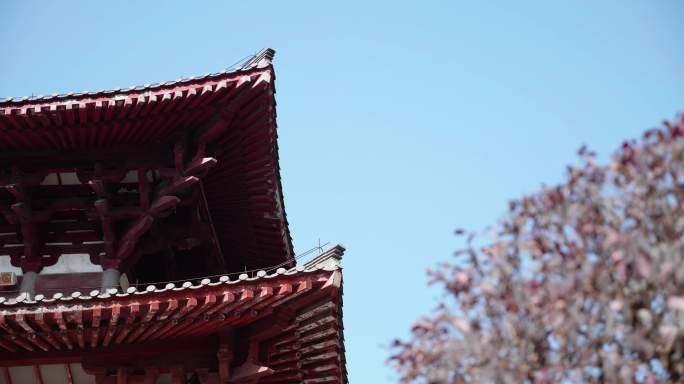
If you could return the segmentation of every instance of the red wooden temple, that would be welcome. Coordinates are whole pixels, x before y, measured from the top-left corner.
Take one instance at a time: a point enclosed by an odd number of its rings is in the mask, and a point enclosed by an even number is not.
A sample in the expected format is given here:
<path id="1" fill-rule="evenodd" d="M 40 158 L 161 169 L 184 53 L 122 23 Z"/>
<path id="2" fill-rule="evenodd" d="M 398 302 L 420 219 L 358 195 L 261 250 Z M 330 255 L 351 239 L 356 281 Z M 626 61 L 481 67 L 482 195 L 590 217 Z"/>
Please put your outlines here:
<path id="1" fill-rule="evenodd" d="M 233 70 L 193 78 L 124 89 L 0 101 L 0 384 L 31 383 L 346 383 L 342 319 L 342 282 L 340 261 L 345 248 L 337 245 L 300 266 L 296 263 L 284 208 L 278 158 L 272 50 L 268 48 Z"/>

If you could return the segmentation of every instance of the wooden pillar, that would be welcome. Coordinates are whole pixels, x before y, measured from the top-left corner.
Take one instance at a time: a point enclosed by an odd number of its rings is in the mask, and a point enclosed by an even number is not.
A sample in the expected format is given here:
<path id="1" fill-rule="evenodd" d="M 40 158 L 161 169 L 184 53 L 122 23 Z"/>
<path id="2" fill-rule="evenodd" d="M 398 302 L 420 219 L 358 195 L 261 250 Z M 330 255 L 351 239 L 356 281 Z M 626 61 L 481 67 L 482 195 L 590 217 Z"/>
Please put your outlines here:
<path id="1" fill-rule="evenodd" d="M 67 364 L 64 364 L 65 368 L 65 373 L 67 382 L 65 383 L 68 384 L 73 384 L 74 382 L 72 373 L 71 368 L 69 363 L 65 363 Z"/>
<path id="2" fill-rule="evenodd" d="M 96 374 L 95 375 L 95 383 L 98 384 L 115 384 L 114 379 L 116 379 L 116 378 L 109 376 L 108 376 L 104 373 L 98 373 Z"/>
<path id="3" fill-rule="evenodd" d="M 40 368 L 37 364 L 33 366 L 36 383 L 37 384 L 43 384 L 42 374 L 41 373 Z"/>
<path id="4" fill-rule="evenodd" d="M 127 368 L 123 367 L 119 367 L 117 370 L 116 379 L 116 384 L 128 384 L 129 380 L 129 376 Z"/>
<path id="5" fill-rule="evenodd" d="M 24 253 L 22 263 L 23 276 L 20 288 L 21 293 L 26 293 L 29 297 L 33 297 L 35 293 L 35 284 L 38 272 L 42 269 L 40 250 L 42 242 L 39 238 L 36 221 L 36 218 L 28 204 L 23 202 L 12 204 L 11 208 L 15 215 L 20 225 L 24 246 Z"/>
<path id="6" fill-rule="evenodd" d="M 184 368 L 174 368 L 171 370 L 172 380 L 172 384 L 186 384 L 186 373 Z"/>
<path id="7" fill-rule="evenodd" d="M 197 376 L 199 380 L 200 384 L 219 384 L 219 377 L 217 373 L 210 373 L 208 369 L 204 368 L 205 369 L 197 369 L 196 372 Z"/>
<path id="8" fill-rule="evenodd" d="M 145 375 L 143 380 L 144 384 L 156 384 L 159 374 L 159 370 L 155 368 L 147 368 L 145 371 Z"/>
<path id="9" fill-rule="evenodd" d="M 7 367 L 2 367 L 3 378 L 4 378 L 6 384 L 13 384 L 13 382 L 10 375 L 9 368 Z"/>
<path id="10" fill-rule="evenodd" d="M 217 354 L 218 366 L 220 383 L 225 384 L 229 383 L 230 378 L 231 374 L 230 367 L 233 358 L 233 354 L 231 350 L 226 346 L 221 346 Z"/>
<path id="11" fill-rule="evenodd" d="M 228 384 L 232 373 L 230 369 L 233 357 L 234 336 L 232 330 L 228 330 L 220 334 L 220 342 L 217 354 L 219 383 L 224 384 Z"/>
<path id="12" fill-rule="evenodd" d="M 109 259 L 114 258 L 115 252 L 115 236 L 113 226 L 113 221 L 110 215 L 110 208 L 109 201 L 103 197 L 95 201 L 94 205 L 101 221 L 101 225 L 103 234 L 104 248 L 105 254 Z M 92 183 L 91 186 L 100 185 L 97 183 Z"/>

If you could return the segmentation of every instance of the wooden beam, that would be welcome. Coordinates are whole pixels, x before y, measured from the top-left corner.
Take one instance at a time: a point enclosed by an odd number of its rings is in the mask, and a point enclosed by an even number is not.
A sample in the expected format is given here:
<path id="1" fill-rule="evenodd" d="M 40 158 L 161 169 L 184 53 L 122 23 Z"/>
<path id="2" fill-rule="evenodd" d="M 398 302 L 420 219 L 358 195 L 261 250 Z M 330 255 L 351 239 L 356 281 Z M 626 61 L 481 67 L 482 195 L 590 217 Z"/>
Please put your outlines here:
<path id="1" fill-rule="evenodd" d="M 219 335 L 220 343 L 217 355 L 219 380 L 221 384 L 225 384 L 229 383 L 232 374 L 231 370 L 231 366 L 234 356 L 233 352 L 235 345 L 235 338 L 232 329 L 228 329 Z"/>
<path id="2" fill-rule="evenodd" d="M 145 374 L 143 379 L 143 383 L 146 384 L 156 384 L 157 380 L 159 376 L 159 369 L 153 368 L 146 368 L 145 370 Z"/>
<path id="3" fill-rule="evenodd" d="M 208 368 L 200 368 L 195 370 L 199 384 L 220 384 L 218 373 L 210 372 Z"/>
<path id="4" fill-rule="evenodd" d="M 203 182 L 200 182 L 198 194 L 199 194 L 199 207 L 200 219 L 204 221 L 208 229 L 205 233 L 209 238 L 211 245 L 211 252 L 213 257 L 216 262 L 219 271 L 225 271 L 226 269 L 224 256 L 220 245 L 218 236 L 216 232 L 212 217 L 209 209 Z M 201 228 L 201 225 L 196 226 Z"/>
<path id="5" fill-rule="evenodd" d="M 6 384 L 13 384 L 13 382 L 10 375 L 9 368 L 5 366 L 3 366 L 2 369 L 3 376 Z"/>
<path id="6" fill-rule="evenodd" d="M 172 384 L 186 384 L 186 373 L 184 368 L 174 368 L 172 369 L 171 370 L 172 380 Z"/>
<path id="7" fill-rule="evenodd" d="M 36 384 L 43 384 L 42 373 L 41 375 L 40 367 L 37 365 L 33 365 L 33 369 L 36 381 L 35 380 Z"/>
<path id="8" fill-rule="evenodd" d="M 67 381 L 67 383 L 65 384 L 74 384 L 73 375 L 71 369 L 70 364 L 66 363 L 68 364 L 64 364 L 65 369 L 65 373 Z"/>
<path id="9" fill-rule="evenodd" d="M 138 206 L 127 206 L 113 207 L 109 206 L 106 214 L 114 221 L 130 219 L 136 219 L 146 212 Z M 97 220 L 100 218 L 100 214 L 97 210 L 94 212 L 86 212 L 86 217 L 91 220 Z"/>
<path id="10" fill-rule="evenodd" d="M 59 245 L 45 245 L 41 248 L 40 257 L 36 262 L 40 261 L 40 266 L 46 266 L 53 265 L 58 261 L 58 257 L 63 254 L 81 254 L 83 253 L 96 256 L 103 252 L 103 244 L 61 244 Z M 12 265 L 21 266 L 23 262 L 29 270 L 33 265 L 31 260 L 19 260 L 24 253 L 24 245 L 19 246 L 5 247 L 0 247 L 0 256 L 10 256 L 12 259 Z M 35 264 L 36 268 L 39 264 Z"/>
<path id="11" fill-rule="evenodd" d="M 175 208 L 182 200 L 174 195 L 187 189 L 199 182 L 199 178 L 192 176 L 175 178 L 165 186 L 161 187 L 156 194 L 156 198 L 150 205 L 148 209 L 129 226 L 119 243 L 116 252 L 115 258 L 119 264 L 133 254 L 139 239 L 150 230 L 156 218 L 168 216 L 171 210 Z"/>
<path id="12" fill-rule="evenodd" d="M 5 230 L 5 228 L 1 228 L 4 232 L 13 231 L 14 229 L 13 225 L 19 224 L 18 223 L 18 219 L 16 215 L 11 209 L 10 204 L 6 203 L 0 202 L 0 213 L 4 217 L 5 221 L 11 225 L 11 229 L 9 230 Z"/>
<path id="13" fill-rule="evenodd" d="M 7 350 L 7 351 L 15 353 L 18 352 L 17 348 L 12 344 L 4 339 L 0 338 L 0 347 L 1 347 Z"/>
<path id="14" fill-rule="evenodd" d="M 11 207 L 19 221 L 24 245 L 23 252 L 24 258 L 22 261 L 22 270 L 25 272 L 40 272 L 42 265 L 40 258 L 41 254 L 40 253 L 42 242 L 39 238 L 36 224 L 33 220 L 31 211 L 27 204 L 22 202 L 19 202 L 12 205 Z"/>
<path id="15" fill-rule="evenodd" d="M 183 171 L 183 175 L 187 176 L 192 175 L 200 175 L 204 174 L 217 164 L 217 159 L 210 157 L 202 157 L 194 160 L 187 165 Z"/>
<path id="16" fill-rule="evenodd" d="M 181 199 L 175 196 L 166 195 L 162 195 L 155 200 L 152 204 L 147 212 L 150 215 L 155 218 L 168 216 L 168 212 L 176 207 L 181 201 Z"/>
<path id="17" fill-rule="evenodd" d="M 30 172 L 25 172 L 21 170 L 16 166 L 12 166 L 9 174 L 0 174 L 0 185 L 5 188 L 15 188 L 21 190 L 25 187 L 36 186 L 41 184 L 48 172 L 45 167 L 41 167 L 39 170 Z M 0 156 L 2 156 L 2 152 L 0 152 Z M 13 184 L 13 187 L 9 186 Z"/>
<path id="18" fill-rule="evenodd" d="M 107 194 L 106 192 L 105 185 L 103 180 L 99 179 L 100 180 L 90 180 L 85 183 L 93 190 L 93 191 L 97 197 L 101 198 L 105 198 Z"/>
<path id="19" fill-rule="evenodd" d="M 79 180 L 83 184 L 87 184 L 90 182 L 100 182 L 101 184 L 112 183 L 119 183 L 126 175 L 130 168 L 123 167 L 120 163 L 117 163 L 115 168 L 111 169 L 105 169 L 101 162 L 97 162 L 95 166 L 95 170 L 89 170 L 85 168 L 77 168 L 76 173 Z"/>
<path id="20" fill-rule="evenodd" d="M 166 185 L 160 188 L 157 195 L 162 196 L 176 194 L 184 190 L 189 188 L 199 182 L 199 178 L 195 176 L 182 176 L 173 179 Z"/>
<path id="21" fill-rule="evenodd" d="M 178 196 L 199 184 L 200 180 L 217 162 L 216 158 L 204 156 L 207 147 L 205 138 L 211 136 L 218 124 L 217 120 L 205 127 L 201 136 L 178 141 L 173 155 L 169 153 L 169 145 L 153 148 L 120 148 L 64 154 L 55 151 L 33 152 L 29 155 L 15 153 L 7 158 L 7 153 L 0 153 L 0 170 L 4 160 L 20 161 L 22 165 L 35 170 L 29 173 L 14 167 L 10 171 L 0 172 L 0 188 L 4 188 L 14 196 L 18 203 L 6 206 L 0 203 L 0 211 L 8 223 L 20 226 L 22 243 L 1 243 L 0 254 L 9 254 L 14 264 L 22 265 L 25 269 L 38 271 L 48 263 L 55 263 L 63 251 L 88 252 L 96 263 L 103 251 L 104 255 L 103 264 L 119 265 L 136 252 L 138 242 L 155 224 L 156 219 L 170 215 L 182 201 Z M 60 190 L 60 186 L 40 186 L 47 174 L 60 169 L 74 169 L 82 185 L 74 185 L 77 197 L 52 199 Z M 131 199 L 119 201 L 110 196 L 114 188 L 108 188 L 107 183 L 120 183 L 130 169 L 138 170 L 138 206 L 127 206 Z M 147 177 L 148 169 L 157 170 L 174 165 L 175 171 L 162 184 L 153 189 Z M 183 236 L 177 247 L 191 247 L 196 244 L 191 239 L 198 236 Z M 73 235 L 63 232 L 72 226 L 82 227 L 91 232 Z M 118 234 L 116 229 L 120 220 L 133 220 L 123 234 Z M 221 254 L 215 234 L 211 233 L 206 236 L 213 238 L 214 254 Z M 83 244 L 83 242 L 100 241 L 92 236 L 102 230 L 102 244 Z M 27 192 L 27 186 L 39 186 L 37 190 L 38 196 L 29 196 Z M 52 223 L 54 219 L 79 220 L 83 223 Z M 56 243 L 73 243 L 46 247 L 45 242 Z M 7 225 L 9 232 L 15 232 L 17 228 Z M 93 199 L 88 189 L 93 191 L 97 199 Z M 95 224 L 95 219 L 99 220 L 100 229 Z M 183 143 L 188 143 L 189 154 Z M 74 112 L 81 113 L 80 107 Z"/>
<path id="22" fill-rule="evenodd" d="M 141 237 L 150 229 L 154 221 L 154 217 L 147 215 L 143 215 L 131 224 L 119 243 L 116 253 L 115 258 L 120 263 L 130 255 L 132 254 L 139 239 Z"/>
<path id="23" fill-rule="evenodd" d="M 143 212 L 129 226 L 119 242 L 115 246 L 116 250 L 112 259 L 110 252 L 107 256 L 109 264 L 120 264 L 134 254 L 140 238 L 146 234 L 152 227 L 156 218 L 165 217 L 169 215 L 181 201 L 176 195 L 190 188 L 199 182 L 199 176 L 205 175 L 207 171 L 217 163 L 217 159 L 199 156 L 191 163 L 186 165 L 186 139 L 180 138 L 174 146 L 174 163 L 177 174 L 171 179 L 157 189 L 154 200 L 150 201 L 150 188 L 146 176 L 147 170 L 142 168 L 138 169 L 138 176 L 140 208 Z M 203 155 L 203 150 L 196 151 L 197 155 Z M 117 265 L 115 269 L 121 267 Z"/>
<path id="24" fill-rule="evenodd" d="M 116 239 L 112 219 L 110 215 L 110 208 L 108 200 L 104 199 L 98 199 L 95 203 L 95 208 L 100 218 L 104 244 L 104 251 L 107 258 L 115 258 L 115 243 Z"/>
<path id="25" fill-rule="evenodd" d="M 147 169 L 142 168 L 138 170 L 139 197 L 140 203 L 140 207 L 144 210 L 149 209 L 150 203 L 150 190 L 149 183 L 147 179 Z"/>
<path id="26" fill-rule="evenodd" d="M 86 149 L 67 153 L 55 150 L 41 151 L 0 151 L 0 169 L 6 169 L 18 164 L 31 168 L 39 167 L 42 171 L 47 163 L 54 169 L 75 168 L 86 169 L 91 168 L 94 163 L 100 162 L 106 165 L 112 165 L 112 168 L 135 169 L 142 167 L 155 168 L 172 165 L 173 161 L 169 154 L 169 146 L 161 146 L 155 147 L 146 146 L 142 147 L 99 148 L 90 150 Z M 25 180 L 35 183 L 39 175 L 26 174 Z M 44 175 L 36 184 L 40 183 L 44 179 Z"/>
<path id="27" fill-rule="evenodd" d="M 117 369 L 116 380 L 116 384 L 128 384 L 129 380 L 128 381 L 129 375 L 128 370 L 124 367 L 120 367 Z"/>
<path id="28" fill-rule="evenodd" d="M 257 341 L 250 341 L 247 358 L 245 362 L 235 369 L 230 378 L 230 383 L 252 383 L 264 377 L 272 375 L 275 371 L 272 369 L 259 363 L 259 353 L 260 343 Z"/>
<path id="29" fill-rule="evenodd" d="M 187 143 L 185 137 L 181 137 L 175 142 L 173 151 L 174 157 L 174 167 L 178 172 L 182 172 L 184 169 L 186 153 Z"/>
<path id="30" fill-rule="evenodd" d="M 19 201 L 29 201 L 29 198 L 24 189 L 22 185 L 18 183 L 11 183 L 13 184 L 8 184 L 3 187 L 9 192 Z"/>
<path id="31" fill-rule="evenodd" d="M 110 380 L 113 378 L 107 376 L 106 373 L 98 373 L 94 375 L 95 377 L 95 383 L 98 384 L 115 384 L 114 380 Z"/>

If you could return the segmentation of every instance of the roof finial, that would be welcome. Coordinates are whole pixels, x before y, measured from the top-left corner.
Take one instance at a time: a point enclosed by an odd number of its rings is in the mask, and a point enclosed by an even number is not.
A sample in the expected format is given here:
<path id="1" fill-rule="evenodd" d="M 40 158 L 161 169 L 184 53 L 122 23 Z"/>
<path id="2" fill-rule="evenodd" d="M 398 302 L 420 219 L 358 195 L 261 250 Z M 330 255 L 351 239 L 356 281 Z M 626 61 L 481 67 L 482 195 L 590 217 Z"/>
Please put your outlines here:
<path id="1" fill-rule="evenodd" d="M 259 68 L 263 68 L 271 65 L 275 54 L 275 49 L 270 48 L 263 49 L 244 65 L 243 68 L 246 69 L 254 67 Z"/>
<path id="2" fill-rule="evenodd" d="M 343 255 L 345 251 L 345 246 L 338 244 L 322 253 L 304 264 L 304 268 L 309 268 L 322 265 L 332 265 L 336 267 L 340 267 Z"/>

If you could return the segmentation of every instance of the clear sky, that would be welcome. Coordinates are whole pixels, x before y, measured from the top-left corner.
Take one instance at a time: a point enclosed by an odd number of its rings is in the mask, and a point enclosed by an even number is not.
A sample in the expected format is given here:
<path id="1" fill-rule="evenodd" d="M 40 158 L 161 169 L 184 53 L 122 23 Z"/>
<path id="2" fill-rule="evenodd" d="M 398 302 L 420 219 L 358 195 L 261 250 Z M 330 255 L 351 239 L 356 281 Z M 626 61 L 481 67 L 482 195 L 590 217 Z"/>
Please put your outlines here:
<path id="1" fill-rule="evenodd" d="M 221 70 L 263 47 L 276 48 L 277 95 L 281 161 L 286 207 L 297 252 L 304 252 L 320 241 L 345 244 L 345 330 L 348 366 L 352 383 L 391 383 L 392 371 L 384 364 L 391 339 L 405 335 L 413 320 L 433 307 L 439 292 L 425 288 L 425 268 L 448 258 L 459 244 L 452 234 L 456 226 L 477 229 L 493 223 L 504 213 L 508 200 L 562 179 L 565 165 L 575 161 L 575 150 L 584 142 L 605 157 L 625 138 L 633 137 L 684 110 L 684 1 L 604 1 L 398 2 L 262 2 L 4 1 L 0 2 L 0 97 L 96 90 L 159 82 Z"/>

